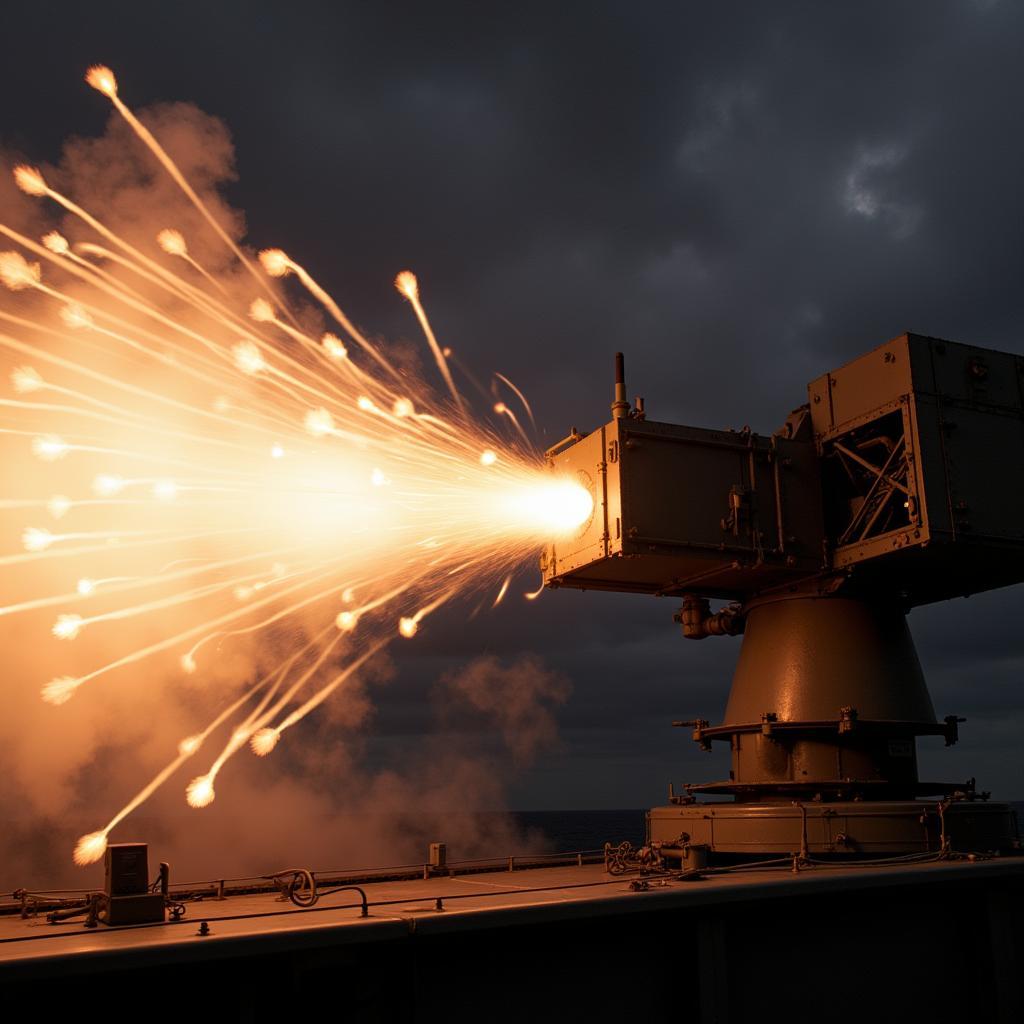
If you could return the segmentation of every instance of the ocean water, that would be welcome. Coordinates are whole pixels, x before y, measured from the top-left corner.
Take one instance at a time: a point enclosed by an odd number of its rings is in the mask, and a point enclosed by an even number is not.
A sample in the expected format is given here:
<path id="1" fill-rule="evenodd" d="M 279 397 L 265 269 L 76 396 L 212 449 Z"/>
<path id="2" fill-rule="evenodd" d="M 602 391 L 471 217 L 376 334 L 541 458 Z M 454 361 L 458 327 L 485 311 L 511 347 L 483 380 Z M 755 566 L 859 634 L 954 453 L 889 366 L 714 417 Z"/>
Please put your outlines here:
<path id="1" fill-rule="evenodd" d="M 556 853 L 601 849 L 605 842 L 619 843 L 625 840 L 638 847 L 644 840 L 644 809 L 618 809 L 612 810 L 511 811 L 511 816 L 520 830 L 528 835 L 539 837 L 549 852 Z"/>

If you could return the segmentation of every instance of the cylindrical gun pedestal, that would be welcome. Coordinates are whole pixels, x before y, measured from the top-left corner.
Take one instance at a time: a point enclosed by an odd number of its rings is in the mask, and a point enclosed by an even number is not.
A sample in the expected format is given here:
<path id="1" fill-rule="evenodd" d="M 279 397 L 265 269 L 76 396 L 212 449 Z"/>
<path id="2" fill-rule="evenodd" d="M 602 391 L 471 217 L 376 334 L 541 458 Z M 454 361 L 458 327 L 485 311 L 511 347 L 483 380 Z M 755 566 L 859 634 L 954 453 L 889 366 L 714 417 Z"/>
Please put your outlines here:
<path id="1" fill-rule="evenodd" d="M 1014 815 L 1009 805 L 982 802 L 971 783 L 922 783 L 917 776 L 916 736 L 941 735 L 949 745 L 957 740 L 957 717 L 937 721 L 903 612 L 898 606 L 849 596 L 796 596 L 752 602 L 744 611 L 746 623 L 740 656 L 722 726 L 696 721 L 693 738 L 708 750 L 714 741 L 729 741 L 733 757 L 729 780 L 691 787 L 669 807 L 651 810 L 650 839 L 677 847 L 692 843 L 708 844 L 713 851 L 757 855 L 778 853 L 891 854 L 937 851 L 947 847 L 983 852 L 1009 849 L 1017 835 Z M 697 802 L 699 795 L 733 796 L 733 802 Z"/>

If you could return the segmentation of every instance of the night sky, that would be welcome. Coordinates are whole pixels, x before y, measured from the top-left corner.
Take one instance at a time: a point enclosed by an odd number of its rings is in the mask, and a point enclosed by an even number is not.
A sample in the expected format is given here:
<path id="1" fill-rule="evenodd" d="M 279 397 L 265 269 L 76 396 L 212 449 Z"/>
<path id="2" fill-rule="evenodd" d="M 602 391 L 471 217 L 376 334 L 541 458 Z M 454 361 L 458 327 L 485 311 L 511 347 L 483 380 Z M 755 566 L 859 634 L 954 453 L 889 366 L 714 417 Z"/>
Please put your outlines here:
<path id="1" fill-rule="evenodd" d="M 1006 0 L 750 4 L 618 3 L 514 4 L 210 3 L 52 4 L 5 7 L 0 144 L 37 161 L 55 160 L 67 135 L 102 132 L 110 107 L 80 80 L 87 64 L 112 65 L 129 104 L 187 100 L 229 124 L 240 175 L 227 194 L 247 215 L 250 245 L 279 245 L 311 269 L 366 328 L 396 340 L 416 338 L 408 309 L 391 287 L 396 270 L 414 268 L 438 333 L 481 378 L 498 369 L 528 392 L 546 443 L 607 420 L 613 351 L 625 350 L 630 394 L 644 394 L 651 419 L 770 432 L 805 398 L 808 380 L 907 330 L 1019 353 L 1024 351 L 1024 10 Z M 519 600 L 466 622 L 470 606 L 436 618 L 396 662 L 397 678 L 379 691 L 365 756 L 381 768 L 405 758 L 434 726 L 430 696 L 442 675 L 485 653 L 509 663 L 529 652 L 572 682 L 572 696 L 558 709 L 559 742 L 525 769 L 509 764 L 508 800 L 518 808 L 635 807 L 662 801 L 668 781 L 705 781 L 726 774 L 728 754 L 701 755 L 670 720 L 698 716 L 719 721 L 739 640 L 685 642 L 672 622 L 673 601 L 556 591 L 529 605 Z M 977 779 L 1004 798 L 1024 798 L 1024 586 L 915 611 L 910 619 L 937 713 L 966 715 L 961 744 L 947 752 L 939 739 L 921 740 L 922 778 Z M 467 722 L 467 742 L 485 748 L 492 740 L 485 723 Z M 1007 487 L 1023 487 L 1021 465 L 1007 465 Z M 539 578 L 532 570 L 519 577 L 516 592 L 533 589 Z"/>

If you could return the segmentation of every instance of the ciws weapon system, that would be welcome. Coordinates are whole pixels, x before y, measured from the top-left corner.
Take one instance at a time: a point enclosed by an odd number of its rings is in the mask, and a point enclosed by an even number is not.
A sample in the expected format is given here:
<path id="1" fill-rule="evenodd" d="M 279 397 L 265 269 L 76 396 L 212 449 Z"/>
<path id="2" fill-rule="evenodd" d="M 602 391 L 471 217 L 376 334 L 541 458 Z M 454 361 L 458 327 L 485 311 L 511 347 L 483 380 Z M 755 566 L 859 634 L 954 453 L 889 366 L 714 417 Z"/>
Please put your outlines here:
<path id="1" fill-rule="evenodd" d="M 593 515 L 573 538 L 550 545 L 541 558 L 548 586 L 670 596 L 682 601 L 675 618 L 688 639 L 743 635 L 740 653 L 722 725 L 699 718 L 679 722 L 705 751 L 728 742 L 733 760 L 727 779 L 691 786 L 648 814 L 648 840 L 668 860 L 698 867 L 704 861 L 796 854 L 806 857 L 880 857 L 949 852 L 1006 852 L 1018 844 L 1014 810 L 968 783 L 920 781 L 915 739 L 937 735 L 954 744 L 962 718 L 935 714 L 905 617 L 913 607 L 1024 581 L 1024 357 L 907 333 L 812 381 L 804 403 L 770 437 L 742 431 L 704 429 L 647 420 L 642 400 L 626 401 L 622 354 L 617 354 L 612 420 L 589 434 L 573 433 L 546 453 L 553 468 L 573 475 L 593 493 Z"/>

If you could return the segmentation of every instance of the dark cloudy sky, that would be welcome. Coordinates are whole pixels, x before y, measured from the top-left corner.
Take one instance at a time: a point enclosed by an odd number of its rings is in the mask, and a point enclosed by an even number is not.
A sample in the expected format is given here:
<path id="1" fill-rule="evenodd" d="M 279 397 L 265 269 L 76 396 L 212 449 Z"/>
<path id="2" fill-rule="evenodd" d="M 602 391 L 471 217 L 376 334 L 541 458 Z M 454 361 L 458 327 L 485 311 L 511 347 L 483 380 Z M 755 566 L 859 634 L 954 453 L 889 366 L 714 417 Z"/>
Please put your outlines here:
<path id="1" fill-rule="evenodd" d="M 390 282 L 404 265 L 417 270 L 436 329 L 477 373 L 502 370 L 529 393 L 548 442 L 608 417 L 611 352 L 626 350 L 631 393 L 643 393 L 653 419 L 771 431 L 803 400 L 808 379 L 907 329 L 1021 353 L 1024 322 L 1024 10 L 1007 0 L 827 3 L 204 3 L 36 3 L 4 11 L 1 140 L 38 160 L 55 159 L 67 134 L 101 132 L 109 105 L 80 83 L 84 66 L 99 60 L 113 65 L 130 104 L 184 99 L 227 121 L 234 135 L 240 177 L 229 198 L 247 214 L 252 245 L 279 244 L 315 271 L 362 324 L 391 338 L 411 334 L 408 312 Z M 413 657 L 403 649 L 398 678 L 381 694 L 369 755 L 382 765 L 407 756 L 428 726 L 423 697 L 444 670 L 486 652 L 507 660 L 532 651 L 572 680 L 573 694 L 559 713 L 561 747 L 510 782 L 513 807 L 643 806 L 662 799 L 666 783 L 723 776 L 726 755 L 700 755 L 668 722 L 674 717 L 721 717 L 737 641 L 684 642 L 676 633 L 667 601 L 551 592 L 535 605 L 516 605 L 465 624 L 457 614 L 426 629 Z M 1024 587 L 913 612 L 911 620 L 938 714 L 966 714 L 962 745 L 943 753 L 940 741 L 922 741 L 923 776 L 958 779 L 972 775 L 1005 797 L 1024 798 Z M 1007 486 L 1022 487 L 1022 466 L 1007 466 Z"/>

